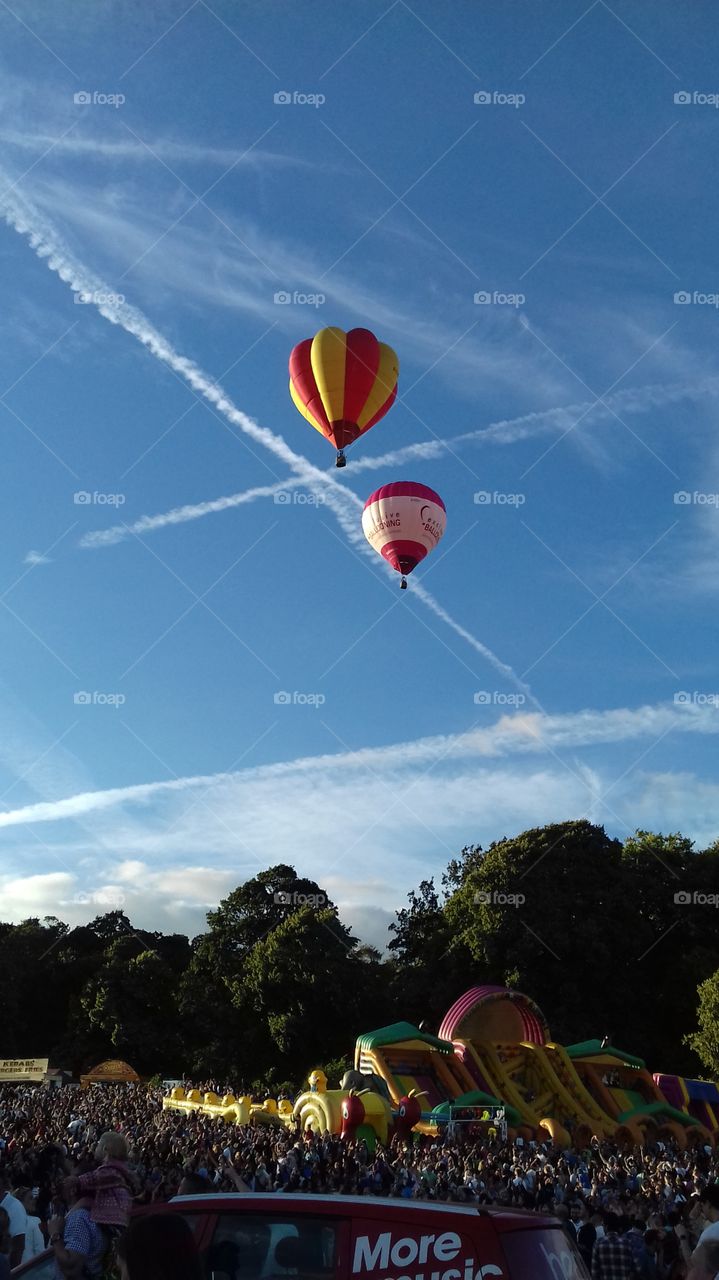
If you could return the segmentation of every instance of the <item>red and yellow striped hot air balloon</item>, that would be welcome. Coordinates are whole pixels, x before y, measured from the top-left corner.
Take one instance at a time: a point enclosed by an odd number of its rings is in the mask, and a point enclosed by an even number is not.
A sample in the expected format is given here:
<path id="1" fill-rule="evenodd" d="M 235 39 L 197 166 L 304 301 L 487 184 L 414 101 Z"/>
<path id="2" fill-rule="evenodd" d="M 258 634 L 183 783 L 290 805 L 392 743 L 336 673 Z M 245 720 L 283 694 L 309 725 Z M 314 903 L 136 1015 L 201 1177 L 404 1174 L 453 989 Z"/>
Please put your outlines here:
<path id="1" fill-rule="evenodd" d="M 363 532 L 371 546 L 388 561 L 393 568 L 402 575 L 401 588 L 407 588 L 406 577 L 427 554 L 434 549 L 444 533 L 446 525 L 446 510 L 443 500 L 434 490 L 420 483 L 406 481 L 387 484 L 375 491 L 366 501 L 362 517 Z"/>
<path id="2" fill-rule="evenodd" d="M 296 407 L 306 420 L 337 448 L 337 467 L 346 466 L 344 449 L 367 431 L 388 412 L 397 395 L 398 361 L 396 353 L 367 329 L 357 328 L 346 333 L 338 327 L 328 327 L 298 344 L 292 351 L 289 362 L 290 393 Z"/>

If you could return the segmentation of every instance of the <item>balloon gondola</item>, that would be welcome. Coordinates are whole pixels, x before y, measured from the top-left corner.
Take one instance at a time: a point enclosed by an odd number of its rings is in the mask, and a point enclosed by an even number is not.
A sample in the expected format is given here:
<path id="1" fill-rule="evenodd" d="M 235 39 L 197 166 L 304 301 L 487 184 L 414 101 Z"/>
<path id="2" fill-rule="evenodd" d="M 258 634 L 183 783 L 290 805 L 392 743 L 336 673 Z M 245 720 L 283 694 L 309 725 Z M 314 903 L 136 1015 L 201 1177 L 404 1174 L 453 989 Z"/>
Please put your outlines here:
<path id="1" fill-rule="evenodd" d="M 430 487 L 414 482 L 404 481 L 387 484 L 375 491 L 366 501 L 362 517 L 362 528 L 368 542 L 401 576 L 401 589 L 407 589 L 407 577 L 437 544 L 443 535 L 446 527 L 446 510 L 442 498 Z"/>
<path id="2" fill-rule="evenodd" d="M 346 333 L 338 327 L 329 327 L 295 345 L 289 360 L 290 394 L 295 406 L 305 419 L 329 441 L 337 451 L 336 464 L 337 468 L 346 466 L 345 449 L 368 431 L 388 412 L 397 395 L 398 359 L 392 348 L 381 342 L 368 329 L 356 328 Z"/>

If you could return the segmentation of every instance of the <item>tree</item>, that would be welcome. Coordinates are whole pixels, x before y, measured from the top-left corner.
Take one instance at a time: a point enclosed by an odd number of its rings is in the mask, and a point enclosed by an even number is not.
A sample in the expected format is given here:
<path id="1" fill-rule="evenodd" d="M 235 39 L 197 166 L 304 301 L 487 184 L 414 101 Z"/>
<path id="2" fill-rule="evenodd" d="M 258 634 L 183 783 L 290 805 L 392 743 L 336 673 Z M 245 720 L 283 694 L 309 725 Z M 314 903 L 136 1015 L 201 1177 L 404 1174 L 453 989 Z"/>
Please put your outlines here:
<path id="1" fill-rule="evenodd" d="M 129 919 L 122 910 L 117 909 L 97 917 L 89 923 L 87 927 L 97 940 L 100 945 L 100 949 L 104 951 L 106 947 L 119 938 L 126 937 L 134 933 L 133 927 Z"/>
<path id="2" fill-rule="evenodd" d="M 622 1033 L 631 939 L 636 906 L 627 899 L 627 879 L 623 874 L 620 842 L 610 839 L 602 828 L 582 820 L 533 829 L 493 844 L 482 854 L 468 849 L 462 867 L 454 873 L 455 890 L 447 902 L 446 913 L 454 937 L 465 945 L 471 957 L 472 982 L 512 986 L 533 997 L 546 1012 L 554 1038 L 570 1043 L 595 1035 Z"/>
<path id="3" fill-rule="evenodd" d="M 233 1003 L 264 1032 L 257 1042 L 257 1069 L 259 1077 L 272 1068 L 283 1075 L 304 1078 L 309 1070 L 335 1055 L 351 1053 L 361 1018 L 377 1000 L 379 993 L 379 963 L 366 948 L 358 956 L 356 943 L 330 907 L 300 906 L 253 946 L 241 977 L 232 984 Z"/>
<path id="4" fill-rule="evenodd" d="M 4 975 L 0 990 L 0 1056 L 49 1056 L 50 1048 L 64 1029 L 65 1007 L 53 999 L 56 950 L 68 933 L 67 926 L 53 917 L 47 917 L 42 923 L 36 918 L 30 918 L 17 925 L 0 924 L 0 971 Z"/>
<path id="5" fill-rule="evenodd" d="M 195 941 L 190 961 L 179 981 L 177 994 L 178 1030 L 183 1048 L 182 1068 L 191 1078 L 232 1080 L 235 1091 L 244 1092 L 252 1074 L 252 1032 L 233 1003 L 230 987 L 220 966 L 220 958 L 210 935 L 204 935 Z"/>
<path id="6" fill-rule="evenodd" d="M 408 896 L 409 906 L 396 912 L 396 922 L 389 926 L 393 936 L 387 947 L 391 954 L 390 973 L 392 1003 L 403 1019 L 416 1023 L 426 1022 L 436 1029 L 447 1008 L 468 984 L 466 980 L 467 966 L 470 958 L 467 948 L 456 936 L 446 909 L 446 899 L 441 898 L 435 887 L 434 879 L 421 881 L 417 891 L 411 891 Z"/>
<path id="7" fill-rule="evenodd" d="M 129 1059 L 136 1070 L 145 1071 L 177 1069 L 180 1052 L 174 975 L 155 950 L 141 950 L 134 939 L 120 937 L 109 947 L 102 969 L 85 985 L 80 1002 L 88 1030 L 95 1033 L 101 1050 Z"/>
<path id="8" fill-rule="evenodd" d="M 267 1027 L 250 1001 L 242 997 L 248 966 L 254 952 L 303 905 L 314 904 L 327 909 L 332 917 L 331 929 L 345 948 L 355 945 L 348 930 L 340 922 L 333 904 L 315 881 L 299 876 L 292 866 L 280 864 L 263 871 L 234 890 L 208 916 L 208 932 L 195 940 L 191 961 L 181 981 L 178 997 L 183 1042 L 188 1046 L 188 1068 L 201 1075 L 235 1080 L 237 1089 L 270 1070 L 277 1055 L 267 1034 Z"/>
<path id="9" fill-rule="evenodd" d="M 312 880 L 298 876 L 294 868 L 285 864 L 279 864 L 260 873 L 237 888 L 214 910 L 208 913 L 209 936 L 208 943 L 212 947 L 222 971 L 227 977 L 239 973 L 252 948 L 286 920 L 289 912 L 308 902 L 334 909 L 333 905 L 317 883 Z"/>
<path id="10" fill-rule="evenodd" d="M 692 1075 L 697 1066 L 687 1048 L 689 1041 L 686 1035 L 699 984 L 719 966 L 719 939 L 716 932 L 716 906 L 705 900 L 719 901 L 719 860 L 716 849 L 695 854 L 691 841 L 677 833 L 664 835 L 639 830 L 624 842 L 622 862 L 631 879 L 627 890 L 635 910 L 630 943 L 637 960 L 625 983 L 626 1021 L 635 1039 L 634 1049 L 655 1069 Z M 656 1017 L 656 999 L 661 999 L 661 1017 Z"/>
<path id="11" fill-rule="evenodd" d="M 697 852 L 686 836 L 638 831 L 621 843 L 587 820 L 557 823 L 493 842 L 487 849 L 470 844 L 448 863 L 438 889 L 434 879 L 423 879 L 396 916 L 387 958 L 357 941 L 320 885 L 281 862 L 234 889 L 208 916 L 208 930 L 190 944 L 186 936 L 135 929 L 123 911 L 112 911 L 74 929 L 53 917 L 0 925 L 0 1056 L 49 1056 L 54 1064 L 78 1071 L 113 1053 L 126 1057 L 141 1071 L 181 1073 L 246 1090 L 254 1080 L 264 1090 L 292 1080 L 298 1087 L 312 1066 L 331 1064 L 333 1078 L 351 1061 L 357 1035 L 400 1018 L 436 1030 L 447 1008 L 470 986 L 492 982 L 525 991 L 543 1008 L 555 1039 L 565 1043 L 603 1035 L 646 1060 L 652 1070 L 696 1074 L 698 1059 L 711 1074 L 719 1074 L 719 842 Z"/>
<path id="12" fill-rule="evenodd" d="M 685 1038 L 686 1042 L 697 1055 L 712 1080 L 719 1079 L 719 969 L 699 985 L 698 991 L 699 1005 L 697 1013 L 699 1028 Z"/>

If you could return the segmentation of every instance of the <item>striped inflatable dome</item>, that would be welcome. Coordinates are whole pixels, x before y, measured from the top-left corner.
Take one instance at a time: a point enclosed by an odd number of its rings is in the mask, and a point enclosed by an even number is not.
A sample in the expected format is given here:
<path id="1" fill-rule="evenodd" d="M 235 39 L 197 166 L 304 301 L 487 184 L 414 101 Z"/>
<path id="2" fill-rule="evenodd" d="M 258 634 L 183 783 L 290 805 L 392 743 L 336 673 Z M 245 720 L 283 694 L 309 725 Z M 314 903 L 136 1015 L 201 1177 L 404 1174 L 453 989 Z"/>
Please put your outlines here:
<path id="1" fill-rule="evenodd" d="M 440 1037 L 449 1040 L 457 1039 L 505 1043 L 525 1041 L 541 1045 L 550 1040 L 549 1027 L 540 1009 L 529 997 L 501 986 L 486 985 L 471 988 L 455 1002 L 445 1016 L 438 1033 Z"/>

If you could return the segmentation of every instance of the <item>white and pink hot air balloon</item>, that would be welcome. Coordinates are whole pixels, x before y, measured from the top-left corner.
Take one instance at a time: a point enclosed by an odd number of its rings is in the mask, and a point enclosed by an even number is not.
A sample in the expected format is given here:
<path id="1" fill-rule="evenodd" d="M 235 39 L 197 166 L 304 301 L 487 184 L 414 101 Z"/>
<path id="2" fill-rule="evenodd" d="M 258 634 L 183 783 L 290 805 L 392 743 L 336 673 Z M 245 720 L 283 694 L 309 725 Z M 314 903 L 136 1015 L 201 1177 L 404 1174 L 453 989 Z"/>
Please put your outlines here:
<path id="1" fill-rule="evenodd" d="M 427 554 L 434 549 L 444 533 L 446 524 L 446 509 L 440 496 L 429 487 L 415 482 L 401 481 L 382 486 L 367 499 L 362 516 L 362 526 L 365 536 L 372 547 L 387 560 L 394 569 L 402 575 L 401 588 L 407 588 L 406 577 Z"/>

